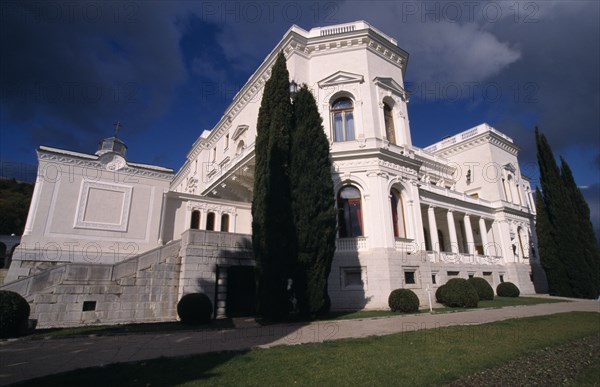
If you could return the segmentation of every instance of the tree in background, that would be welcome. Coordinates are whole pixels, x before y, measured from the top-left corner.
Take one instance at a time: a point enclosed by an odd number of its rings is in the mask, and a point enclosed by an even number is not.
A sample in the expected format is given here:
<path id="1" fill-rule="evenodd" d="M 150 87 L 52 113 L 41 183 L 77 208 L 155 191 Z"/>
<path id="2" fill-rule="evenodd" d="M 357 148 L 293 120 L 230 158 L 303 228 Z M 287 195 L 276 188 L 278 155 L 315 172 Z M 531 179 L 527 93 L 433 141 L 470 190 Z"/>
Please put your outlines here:
<path id="1" fill-rule="evenodd" d="M 297 242 L 297 261 L 294 272 L 293 287 L 301 317 L 308 318 L 317 314 L 327 312 L 330 304 L 327 289 L 328 278 L 335 250 L 336 220 L 336 212 L 334 206 L 334 189 L 331 174 L 331 163 L 329 151 L 329 142 L 326 136 L 316 102 L 312 94 L 304 85 L 296 94 L 293 101 L 295 122 L 292 134 L 291 159 L 291 172 L 290 179 L 294 218 Z"/>
<path id="2" fill-rule="evenodd" d="M 560 296 L 570 296 L 582 298 L 594 298 L 598 296 L 599 284 L 594 279 L 598 277 L 591 272 L 593 263 L 586 253 L 586 248 L 589 242 L 582 242 L 582 238 L 578 233 L 585 227 L 584 223 L 589 221 L 589 208 L 586 219 L 580 219 L 584 210 L 578 208 L 575 197 L 581 194 L 574 181 L 567 164 L 562 174 L 556 162 L 551 148 L 544 135 L 536 128 L 536 136 L 537 156 L 540 172 L 541 194 L 536 187 L 536 203 L 538 210 L 538 224 L 537 229 L 541 263 L 546 272 L 550 289 Z M 598 248 L 594 238 L 594 245 Z"/>
<path id="3" fill-rule="evenodd" d="M 548 283 L 548 289 L 550 294 L 559 295 L 567 297 L 571 297 L 572 293 L 565 267 L 560 258 L 560 251 L 557 242 L 556 231 L 549 219 L 543 197 L 538 187 L 536 187 L 536 208 L 537 212 L 536 217 L 536 232 L 538 236 L 538 250 L 540 258 L 540 262 L 545 272 Z"/>
<path id="4" fill-rule="evenodd" d="M 0 179 L 0 235 L 22 235 L 25 226 L 33 191 L 33 185 L 26 183 L 17 182 L 16 180 Z"/>
<path id="5" fill-rule="evenodd" d="M 290 132 L 292 126 L 293 112 L 289 88 L 289 76 L 284 55 L 280 52 L 272 69 L 270 80 L 266 82 L 257 121 L 257 135 L 255 149 L 255 175 L 252 208 L 252 237 L 254 257 L 256 261 L 257 299 L 258 314 L 273 320 L 279 320 L 287 316 L 289 310 L 288 281 L 291 276 L 291 269 L 296 256 L 293 220 L 290 192 L 289 170 Z"/>
<path id="6" fill-rule="evenodd" d="M 575 215 L 578 221 L 575 226 L 577 227 L 576 234 L 578 238 L 578 242 L 582 251 L 584 258 L 590 269 L 591 280 L 593 285 L 595 284 L 594 292 L 597 296 L 600 292 L 600 250 L 593 227 L 590 216 L 590 209 L 581 191 L 577 186 L 570 168 L 567 162 L 560 156 L 561 164 L 560 168 L 562 180 L 567 196 L 571 203 Z"/>

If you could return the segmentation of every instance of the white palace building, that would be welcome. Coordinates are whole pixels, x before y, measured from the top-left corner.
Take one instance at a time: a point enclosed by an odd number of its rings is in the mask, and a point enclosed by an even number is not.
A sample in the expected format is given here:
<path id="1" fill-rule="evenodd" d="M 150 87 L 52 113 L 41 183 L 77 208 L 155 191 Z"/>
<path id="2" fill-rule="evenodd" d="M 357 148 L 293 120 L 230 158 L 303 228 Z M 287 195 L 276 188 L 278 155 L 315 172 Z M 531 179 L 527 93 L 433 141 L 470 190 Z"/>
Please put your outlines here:
<path id="1" fill-rule="evenodd" d="M 15 251 L 3 289 L 20 292 L 32 304 L 32 315 L 42 327 L 95 323 L 176 320 L 176 304 L 184 293 L 203 291 L 214 301 L 216 317 L 252 313 L 254 284 L 251 242 L 251 209 L 257 116 L 264 87 L 279 51 L 284 53 L 292 82 L 309 86 L 316 99 L 331 146 L 336 205 L 339 210 L 338 239 L 328 287 L 333 309 L 386 309 L 389 293 L 396 288 L 412 288 L 426 307 L 429 293 L 451 278 L 483 277 L 494 287 L 505 280 L 515 283 L 524 294 L 535 293 L 533 281 L 545 282 L 536 253 L 535 208 L 528 178 L 521 174 L 517 158 L 518 148 L 511 138 L 484 123 L 421 149 L 412 144 L 407 108 L 408 96 L 403 86 L 408 56 L 395 40 L 362 21 L 306 30 L 293 25 L 234 98 L 213 130 L 203 132 L 192 146 L 180 171 L 128 161 L 125 144 L 115 136 L 102 141 L 95 155 L 40 146 L 38 150 L 39 171 L 22 243 Z"/>

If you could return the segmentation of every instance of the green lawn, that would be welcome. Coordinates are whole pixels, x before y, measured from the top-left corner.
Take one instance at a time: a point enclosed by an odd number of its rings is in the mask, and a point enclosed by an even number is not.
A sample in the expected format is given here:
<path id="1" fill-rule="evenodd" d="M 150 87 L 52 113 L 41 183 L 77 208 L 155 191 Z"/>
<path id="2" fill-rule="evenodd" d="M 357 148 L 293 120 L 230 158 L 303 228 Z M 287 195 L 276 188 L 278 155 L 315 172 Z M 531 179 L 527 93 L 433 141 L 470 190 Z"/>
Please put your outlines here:
<path id="1" fill-rule="evenodd" d="M 581 386 L 590 387 L 600 387 L 600 365 L 596 365 L 590 368 L 585 371 L 577 378 L 573 382 L 569 384 L 569 386 L 576 387 L 583 387 Z"/>
<path id="2" fill-rule="evenodd" d="M 499 308 L 513 306 L 530 305 L 550 303 L 571 302 L 560 299 L 556 299 L 532 297 L 503 297 L 495 296 L 494 300 L 490 301 L 480 301 L 478 305 L 478 309 L 485 308 Z M 469 310 L 464 308 L 442 307 L 440 308 L 434 308 L 434 313 Z"/>
<path id="3" fill-rule="evenodd" d="M 255 349 L 243 352 L 226 352 L 171 359 L 162 358 L 149 361 L 80 370 L 31 381 L 24 385 L 75 386 L 138 385 L 142 386 L 173 385 L 229 385 L 233 386 L 248 385 L 404 385 L 417 386 L 440 385 L 487 368 L 494 367 L 542 348 L 559 345 L 590 335 L 600 336 L 600 314 L 578 312 L 510 320 L 475 326 L 461 326 L 395 334 L 389 336 L 333 341 L 323 343 L 276 347 L 269 349 Z M 590 380 L 595 374 L 591 371 Z"/>

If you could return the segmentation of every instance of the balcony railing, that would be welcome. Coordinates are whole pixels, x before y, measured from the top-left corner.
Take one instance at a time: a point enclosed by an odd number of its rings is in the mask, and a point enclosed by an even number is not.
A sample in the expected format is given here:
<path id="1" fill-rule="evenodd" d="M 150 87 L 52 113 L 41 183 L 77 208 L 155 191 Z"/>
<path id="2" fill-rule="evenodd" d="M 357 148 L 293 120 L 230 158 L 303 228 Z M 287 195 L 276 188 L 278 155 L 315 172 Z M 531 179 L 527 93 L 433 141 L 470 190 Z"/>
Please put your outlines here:
<path id="1" fill-rule="evenodd" d="M 397 237 L 396 239 L 395 237 L 395 249 L 400 251 L 409 252 L 415 252 L 418 250 L 418 246 L 416 244 L 413 239 L 401 238 Z"/>
<path id="2" fill-rule="evenodd" d="M 336 251 L 358 251 L 367 249 L 366 237 L 357 237 L 353 238 L 338 238 L 336 241 Z"/>
<path id="3" fill-rule="evenodd" d="M 435 263 L 462 264 L 479 264 L 477 265 L 486 264 L 503 264 L 503 259 L 499 256 L 491 256 L 475 254 L 446 252 L 428 251 L 426 252 L 430 262 Z"/>

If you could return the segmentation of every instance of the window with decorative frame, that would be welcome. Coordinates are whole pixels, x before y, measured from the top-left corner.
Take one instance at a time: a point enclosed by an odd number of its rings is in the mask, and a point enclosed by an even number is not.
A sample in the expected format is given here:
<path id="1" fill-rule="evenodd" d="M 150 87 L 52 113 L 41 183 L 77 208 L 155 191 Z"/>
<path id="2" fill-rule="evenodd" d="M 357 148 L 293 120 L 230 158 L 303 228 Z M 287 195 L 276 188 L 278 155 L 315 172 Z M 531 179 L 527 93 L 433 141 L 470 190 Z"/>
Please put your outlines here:
<path id="1" fill-rule="evenodd" d="M 363 225 L 361 203 L 361 195 L 359 190 L 355 186 L 348 185 L 339 190 L 337 200 L 338 198 L 338 212 L 339 234 L 340 238 L 350 238 L 363 236 Z"/>
<path id="2" fill-rule="evenodd" d="M 335 100 L 331 105 L 330 109 L 333 132 L 333 138 L 334 142 L 340 142 L 355 140 L 354 111 L 353 101 L 347 97 L 343 97 Z"/>

